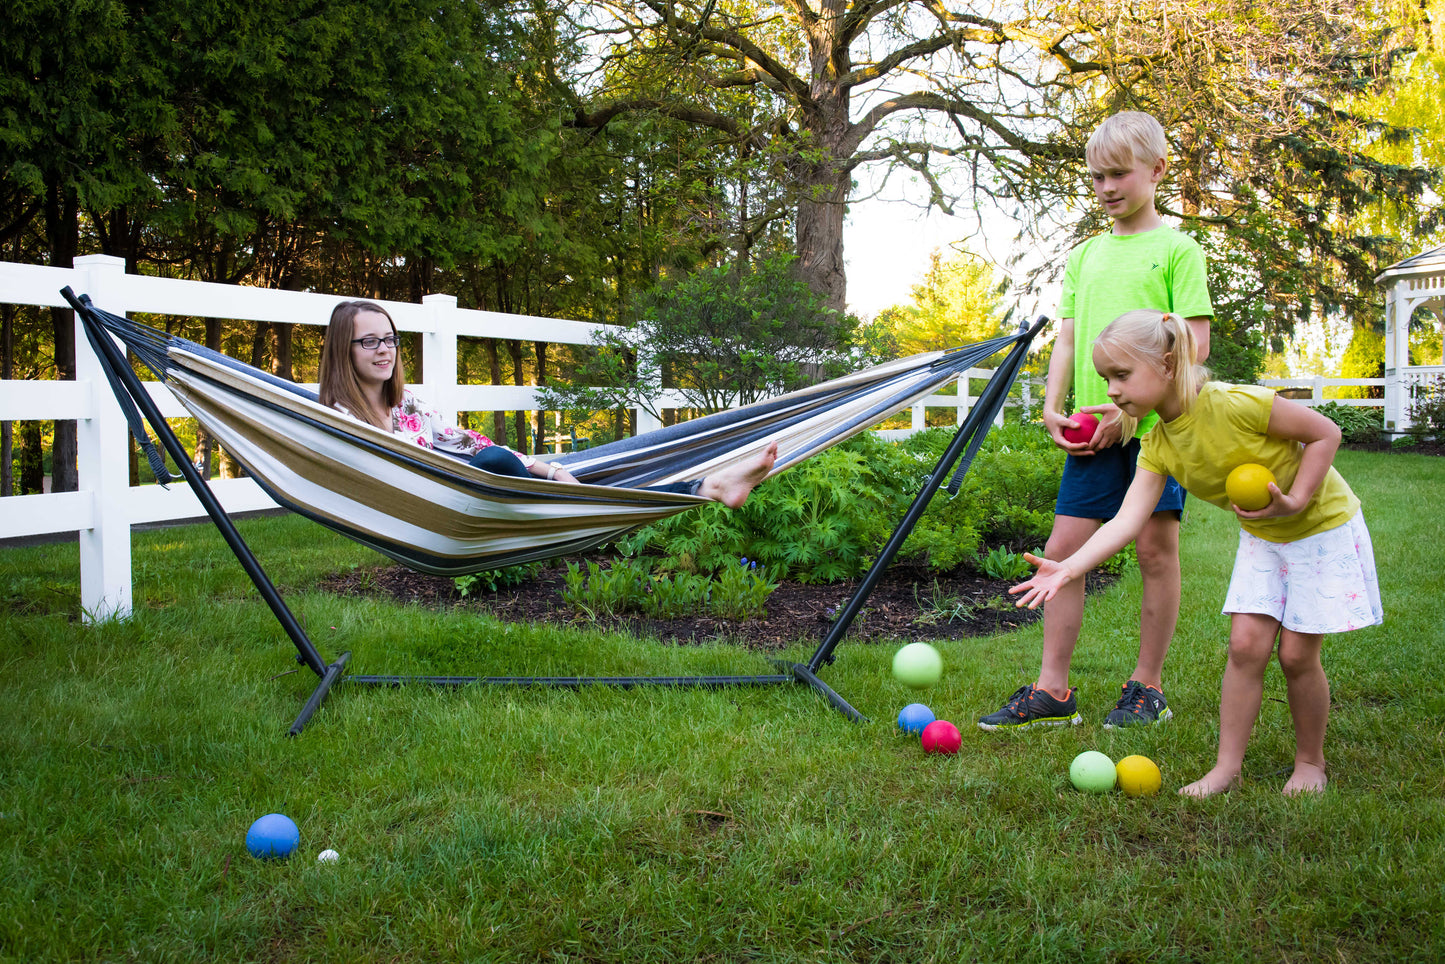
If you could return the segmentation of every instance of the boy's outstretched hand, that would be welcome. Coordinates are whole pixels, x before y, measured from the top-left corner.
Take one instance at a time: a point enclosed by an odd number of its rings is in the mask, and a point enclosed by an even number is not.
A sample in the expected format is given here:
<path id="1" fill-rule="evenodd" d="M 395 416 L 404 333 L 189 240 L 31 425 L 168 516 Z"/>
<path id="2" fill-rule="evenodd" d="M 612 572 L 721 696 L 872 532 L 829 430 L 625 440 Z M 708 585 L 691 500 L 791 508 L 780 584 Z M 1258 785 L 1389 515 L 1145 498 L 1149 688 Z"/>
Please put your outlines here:
<path id="1" fill-rule="evenodd" d="M 1050 599 L 1065 585 L 1074 578 L 1072 572 L 1060 563 L 1036 556 L 1030 553 L 1024 553 L 1025 560 L 1036 567 L 1037 571 L 1032 578 L 1009 589 L 1010 594 L 1023 594 L 1016 603 L 1016 607 L 1033 609 Z"/>

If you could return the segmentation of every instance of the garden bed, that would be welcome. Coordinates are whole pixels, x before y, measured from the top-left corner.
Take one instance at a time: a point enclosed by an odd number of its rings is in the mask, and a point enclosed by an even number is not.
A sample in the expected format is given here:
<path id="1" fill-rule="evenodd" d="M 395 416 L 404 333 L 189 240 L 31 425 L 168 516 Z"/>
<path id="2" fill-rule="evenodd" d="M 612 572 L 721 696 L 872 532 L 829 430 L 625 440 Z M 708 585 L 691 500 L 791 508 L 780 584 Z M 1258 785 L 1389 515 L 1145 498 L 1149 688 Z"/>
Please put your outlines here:
<path id="1" fill-rule="evenodd" d="M 543 568 L 535 579 L 516 587 L 461 597 L 450 579 L 413 572 L 398 565 L 352 571 L 326 579 L 320 588 L 337 594 L 384 597 L 435 608 L 473 609 L 510 622 L 548 623 L 612 629 L 680 644 L 724 640 L 760 650 L 779 650 L 801 639 L 823 639 L 840 608 L 852 596 L 859 580 L 818 586 L 785 581 L 768 599 L 764 617 L 734 621 L 705 615 L 671 619 L 630 616 L 590 618 L 569 608 L 562 600 L 564 563 Z M 1041 617 L 1042 610 L 1017 610 L 1006 590 L 1015 583 L 964 572 L 938 575 L 917 568 L 897 567 L 884 573 L 849 632 L 849 639 L 873 642 L 954 639 L 1012 631 Z M 1087 579 L 1090 593 L 1114 583 L 1118 576 L 1093 572 Z"/>

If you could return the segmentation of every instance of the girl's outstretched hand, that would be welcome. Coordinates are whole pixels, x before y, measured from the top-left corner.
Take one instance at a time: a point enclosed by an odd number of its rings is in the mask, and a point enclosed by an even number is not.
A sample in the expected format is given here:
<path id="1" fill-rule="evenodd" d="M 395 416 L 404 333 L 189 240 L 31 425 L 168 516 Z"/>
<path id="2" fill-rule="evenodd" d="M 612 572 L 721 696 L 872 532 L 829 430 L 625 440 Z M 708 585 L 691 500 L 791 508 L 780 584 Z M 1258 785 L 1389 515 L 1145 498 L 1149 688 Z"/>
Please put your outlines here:
<path id="1" fill-rule="evenodd" d="M 1036 567 L 1037 571 L 1032 578 L 1009 589 L 1009 593 L 1014 595 L 1023 594 L 1016 602 L 1016 607 L 1034 609 L 1054 596 L 1058 590 L 1072 580 L 1073 574 L 1060 563 L 1036 556 L 1030 553 L 1024 553 L 1025 560 Z"/>

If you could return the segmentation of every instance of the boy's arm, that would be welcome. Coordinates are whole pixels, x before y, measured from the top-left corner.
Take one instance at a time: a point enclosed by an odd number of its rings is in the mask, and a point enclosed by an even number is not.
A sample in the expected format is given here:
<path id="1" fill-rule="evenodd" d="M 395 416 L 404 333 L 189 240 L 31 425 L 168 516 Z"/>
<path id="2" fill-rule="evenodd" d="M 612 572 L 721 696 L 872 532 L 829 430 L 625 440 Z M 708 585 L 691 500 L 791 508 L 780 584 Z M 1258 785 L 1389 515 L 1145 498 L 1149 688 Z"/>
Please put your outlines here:
<path id="1" fill-rule="evenodd" d="M 1095 532 L 1084 545 L 1066 559 L 1058 562 L 1040 558 L 1028 553 L 1024 557 L 1038 569 L 1033 578 L 1009 589 L 1010 594 L 1024 593 L 1015 606 L 1034 608 L 1050 599 L 1066 584 L 1085 575 L 1089 571 L 1115 554 L 1135 539 L 1150 519 L 1165 488 L 1166 477 L 1139 467 L 1125 496 L 1119 512 Z"/>
<path id="2" fill-rule="evenodd" d="M 1209 356 L 1211 347 L 1211 316 L 1194 316 L 1186 319 L 1186 323 L 1190 325 L 1193 331 L 1196 343 L 1196 351 L 1195 364 L 1203 364 Z"/>
<path id="3" fill-rule="evenodd" d="M 1292 515 L 1302 511 L 1312 498 L 1331 467 L 1342 437 L 1339 427 L 1329 418 L 1304 405 L 1277 396 L 1273 399 L 1266 432 L 1269 436 L 1303 442 L 1300 465 L 1288 493 L 1283 493 L 1274 482 L 1268 485 L 1271 502 L 1261 510 L 1247 511 L 1234 507 L 1239 518 L 1249 520 Z"/>
<path id="4" fill-rule="evenodd" d="M 1047 377 L 1042 417 L 1047 431 L 1055 444 L 1070 454 L 1091 454 L 1089 443 L 1074 443 L 1066 441 L 1061 434 L 1065 428 L 1078 428 L 1076 422 L 1064 415 L 1063 408 L 1064 401 L 1073 382 L 1075 358 L 1075 320 L 1071 318 L 1061 319 L 1059 330 L 1052 349 Z"/>

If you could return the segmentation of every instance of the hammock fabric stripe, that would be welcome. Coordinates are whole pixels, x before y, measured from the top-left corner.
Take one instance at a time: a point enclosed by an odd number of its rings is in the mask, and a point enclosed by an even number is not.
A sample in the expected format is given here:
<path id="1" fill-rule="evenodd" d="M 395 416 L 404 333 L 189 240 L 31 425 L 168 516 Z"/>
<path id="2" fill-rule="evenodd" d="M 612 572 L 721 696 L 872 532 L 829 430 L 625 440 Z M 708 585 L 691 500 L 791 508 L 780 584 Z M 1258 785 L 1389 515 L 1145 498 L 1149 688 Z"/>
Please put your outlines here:
<path id="1" fill-rule="evenodd" d="M 956 350 L 914 356 L 742 408 L 722 412 L 580 452 L 541 458 L 568 467 L 582 485 L 500 476 L 477 469 L 452 456 L 405 443 L 389 433 L 321 405 L 313 392 L 193 343 L 92 307 L 95 317 L 167 385 L 207 432 L 214 436 L 276 502 L 420 571 L 452 576 L 580 551 L 619 537 L 636 528 L 707 502 L 699 497 L 643 490 L 635 487 L 700 478 L 751 457 L 775 440 L 781 448 L 774 475 L 906 408 L 1026 335 L 1006 336 Z"/>

